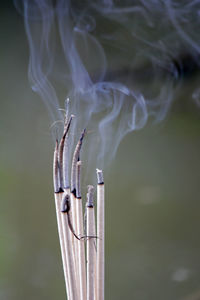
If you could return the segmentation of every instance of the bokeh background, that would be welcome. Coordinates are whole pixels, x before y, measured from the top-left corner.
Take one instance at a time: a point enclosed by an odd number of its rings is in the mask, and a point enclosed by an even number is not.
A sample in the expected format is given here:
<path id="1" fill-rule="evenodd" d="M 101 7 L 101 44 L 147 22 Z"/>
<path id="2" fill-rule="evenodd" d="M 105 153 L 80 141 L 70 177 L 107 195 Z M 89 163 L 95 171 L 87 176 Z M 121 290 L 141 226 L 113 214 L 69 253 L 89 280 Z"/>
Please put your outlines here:
<path id="1" fill-rule="evenodd" d="M 174 102 L 164 121 L 156 125 L 149 124 L 142 130 L 128 134 L 121 143 L 116 156 L 105 175 L 106 179 L 106 299 L 113 300 L 127 299 L 144 300 L 200 300 L 200 154 L 200 110 L 191 97 L 193 86 L 200 78 L 200 73 L 196 71 L 183 78 L 183 83 L 178 94 L 174 96 Z M 52 160 L 54 144 L 52 138 L 48 113 L 38 95 L 34 94 L 30 88 L 27 76 L 27 70 L 29 53 L 22 17 L 17 13 L 11 1 L 2 1 L 0 13 L 0 35 L 1 39 L 0 56 L 0 142 L 0 300 L 65 299 L 65 291 L 57 232 L 52 183 Z"/>

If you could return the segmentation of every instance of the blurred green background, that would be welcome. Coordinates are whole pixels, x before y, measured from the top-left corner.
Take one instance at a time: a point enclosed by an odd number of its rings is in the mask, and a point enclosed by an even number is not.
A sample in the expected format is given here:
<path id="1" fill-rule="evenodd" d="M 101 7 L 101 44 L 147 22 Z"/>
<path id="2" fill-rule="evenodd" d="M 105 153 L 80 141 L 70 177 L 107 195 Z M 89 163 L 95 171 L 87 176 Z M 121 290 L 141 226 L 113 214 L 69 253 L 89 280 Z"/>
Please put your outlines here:
<path id="1" fill-rule="evenodd" d="M 190 99 L 190 87 L 200 79 L 198 72 L 194 77 L 187 78 L 171 110 L 163 122 L 155 126 L 149 125 L 142 130 L 127 135 L 122 142 L 106 176 L 106 299 L 113 300 L 127 299 L 144 300 L 200 300 L 200 174 L 200 111 Z M 31 91 L 27 78 L 28 48 L 22 19 L 17 13 L 9 0 L 6 6 L 1 3 L 0 22 L 0 34 L 1 38 L 0 57 L 1 64 L 0 75 L 1 88 L 0 93 L 0 200 L 0 300 L 65 299 L 65 292 L 57 233 L 52 183 L 52 165 L 53 145 L 48 114 L 40 98 Z"/>

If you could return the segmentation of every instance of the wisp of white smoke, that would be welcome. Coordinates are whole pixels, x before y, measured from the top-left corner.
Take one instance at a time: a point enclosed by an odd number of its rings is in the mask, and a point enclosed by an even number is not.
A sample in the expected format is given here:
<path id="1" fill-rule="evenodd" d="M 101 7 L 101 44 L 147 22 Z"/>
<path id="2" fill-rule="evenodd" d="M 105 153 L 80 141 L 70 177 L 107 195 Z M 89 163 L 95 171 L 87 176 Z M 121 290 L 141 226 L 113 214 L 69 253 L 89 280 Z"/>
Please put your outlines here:
<path id="1" fill-rule="evenodd" d="M 175 88 L 180 84 L 184 69 L 180 56 L 190 55 L 197 66 L 200 51 L 199 26 L 200 1 L 149 0 L 127 1 L 114 1 L 110 0 L 94 1 L 40 0 L 16 0 L 15 5 L 24 17 L 25 27 L 30 49 L 29 76 L 32 89 L 40 95 L 47 107 L 52 121 L 63 119 L 63 115 L 59 108 L 63 106 L 64 100 L 69 97 L 70 101 L 70 111 L 76 116 L 70 136 L 71 140 L 70 145 L 74 148 L 74 143 L 83 128 L 87 128 L 88 132 L 85 151 L 85 156 L 89 162 L 98 161 L 98 168 L 108 163 L 114 156 L 121 140 L 129 132 L 143 128 L 150 118 L 160 122 L 164 118 L 172 102 Z"/>

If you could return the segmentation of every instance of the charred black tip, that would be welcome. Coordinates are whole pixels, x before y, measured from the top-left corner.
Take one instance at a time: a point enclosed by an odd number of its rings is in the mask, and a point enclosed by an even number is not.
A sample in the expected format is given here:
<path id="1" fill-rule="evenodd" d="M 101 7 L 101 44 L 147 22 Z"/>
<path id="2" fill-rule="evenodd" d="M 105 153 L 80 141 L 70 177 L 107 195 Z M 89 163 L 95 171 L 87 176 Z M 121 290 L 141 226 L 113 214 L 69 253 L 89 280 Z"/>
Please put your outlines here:
<path id="1" fill-rule="evenodd" d="M 60 187 L 58 191 L 55 191 L 56 194 L 63 193 L 65 191 Z"/>
<path id="2" fill-rule="evenodd" d="M 98 185 L 104 185 L 104 182 L 99 182 Z"/>
<path id="3" fill-rule="evenodd" d="M 87 208 L 94 208 L 94 205 L 90 204 L 87 204 Z"/>
<path id="4" fill-rule="evenodd" d="M 67 123 L 66 127 L 63 134 L 63 138 L 65 141 L 65 138 L 67 134 L 69 131 L 73 117 L 72 115 L 71 115 L 68 122 Z"/>
<path id="5" fill-rule="evenodd" d="M 76 198 L 76 188 L 74 188 L 71 192 Z"/>
<path id="6" fill-rule="evenodd" d="M 81 144 L 86 133 L 86 128 L 85 128 L 82 133 L 80 139 Z"/>

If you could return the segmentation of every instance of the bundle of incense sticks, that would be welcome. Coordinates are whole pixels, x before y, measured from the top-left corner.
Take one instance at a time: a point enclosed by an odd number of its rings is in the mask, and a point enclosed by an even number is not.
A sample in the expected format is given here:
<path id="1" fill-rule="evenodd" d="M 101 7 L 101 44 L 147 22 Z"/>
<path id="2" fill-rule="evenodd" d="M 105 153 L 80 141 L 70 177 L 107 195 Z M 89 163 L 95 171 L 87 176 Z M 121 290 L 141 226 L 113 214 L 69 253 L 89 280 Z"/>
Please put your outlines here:
<path id="1" fill-rule="evenodd" d="M 55 203 L 59 238 L 66 290 L 68 300 L 104 300 L 104 189 L 103 172 L 97 168 L 97 217 L 95 223 L 94 194 L 94 187 L 91 185 L 88 186 L 88 190 L 85 210 L 86 222 L 83 221 L 83 206 L 81 192 L 81 166 L 80 155 L 82 143 L 86 132 L 83 131 L 77 143 L 72 157 L 71 172 L 71 182 L 69 179 L 69 158 L 70 156 L 68 144 L 68 137 L 73 116 L 69 118 L 65 117 L 64 131 L 60 142 L 56 141 L 54 155 L 53 172 L 55 199 Z"/>

